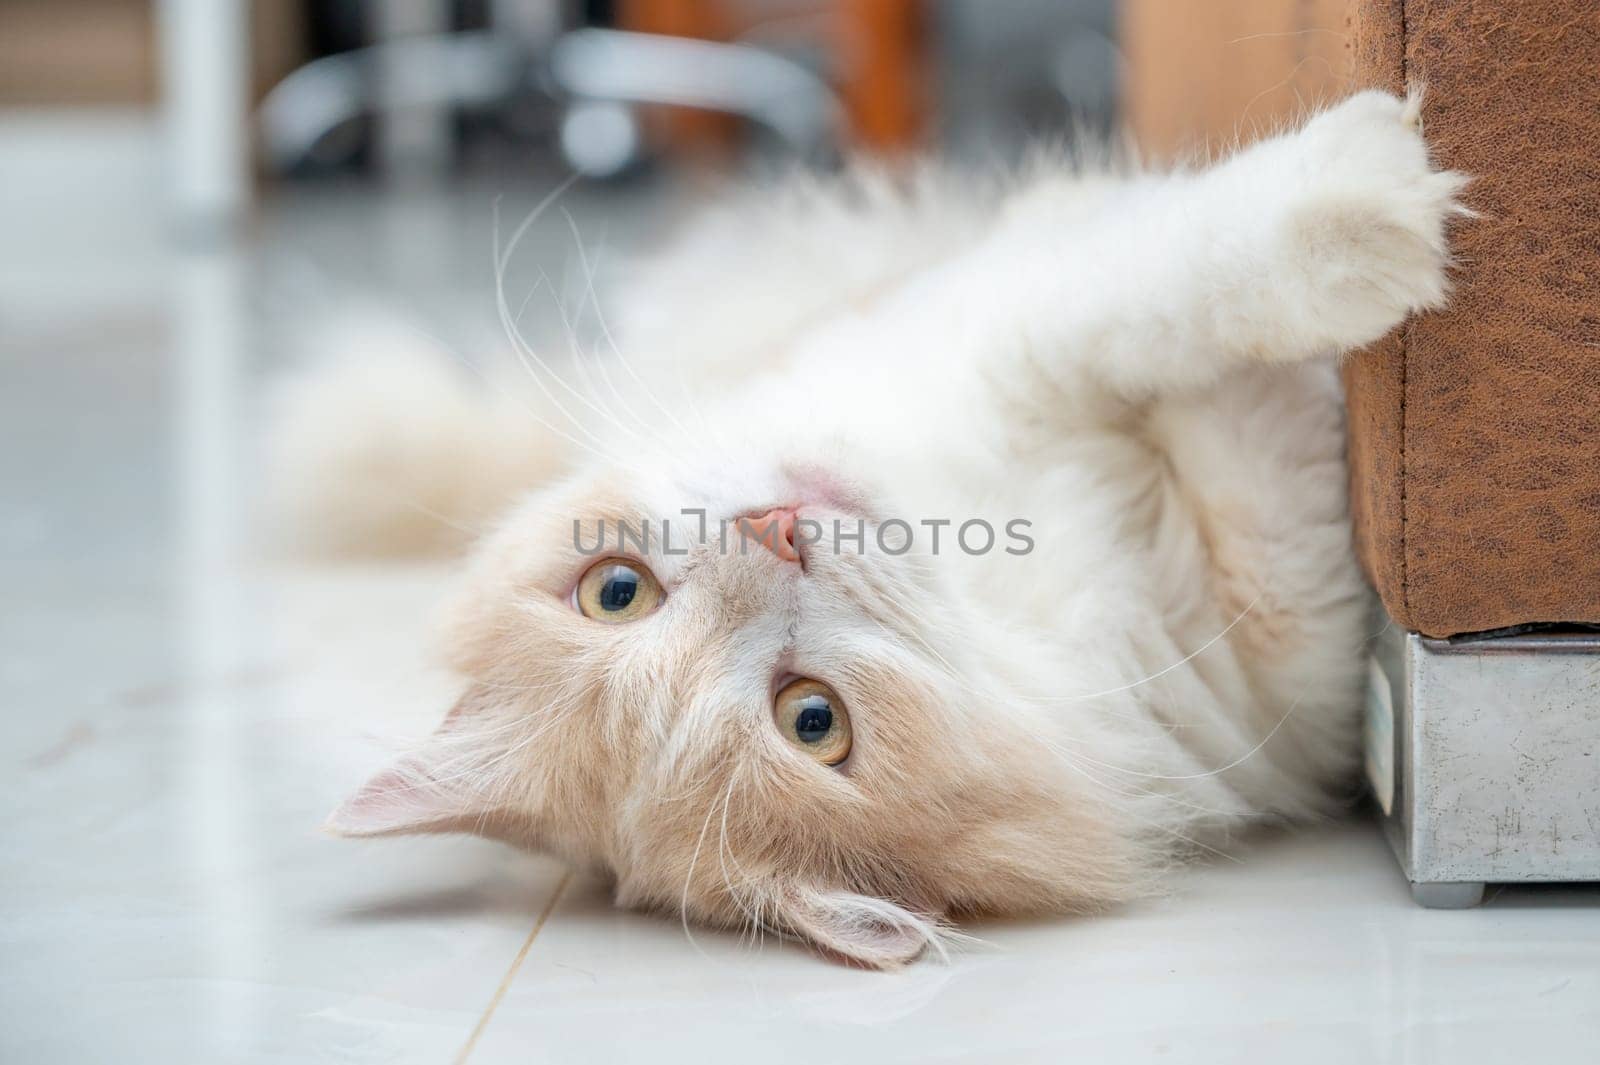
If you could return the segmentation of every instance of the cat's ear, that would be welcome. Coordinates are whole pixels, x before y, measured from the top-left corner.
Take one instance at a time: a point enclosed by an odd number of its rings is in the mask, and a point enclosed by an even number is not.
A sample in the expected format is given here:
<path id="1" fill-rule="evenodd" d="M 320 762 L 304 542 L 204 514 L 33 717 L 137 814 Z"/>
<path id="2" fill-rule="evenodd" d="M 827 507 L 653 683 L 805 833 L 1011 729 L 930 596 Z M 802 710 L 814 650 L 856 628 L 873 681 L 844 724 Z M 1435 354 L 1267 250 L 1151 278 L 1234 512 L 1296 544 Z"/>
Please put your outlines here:
<path id="1" fill-rule="evenodd" d="M 358 837 L 413 833 L 466 831 L 491 813 L 494 808 L 453 776 L 440 774 L 425 750 L 403 759 L 373 776 L 330 815 L 325 827 L 338 835 Z"/>
<path id="2" fill-rule="evenodd" d="M 502 838 L 524 836 L 516 816 L 488 790 L 495 753 L 475 740 L 470 724 L 470 712 L 476 700 L 470 693 L 457 704 L 437 731 L 420 748 L 373 776 L 331 814 L 324 827 L 335 834 L 355 837 L 448 832 L 466 832 Z"/>
<path id="3" fill-rule="evenodd" d="M 888 900 L 851 893 L 800 888 L 783 891 L 777 907 L 788 930 L 826 952 L 864 967 L 889 970 L 908 964 L 927 952 L 945 955 L 944 941 L 952 935 L 935 917 L 916 914 Z"/>

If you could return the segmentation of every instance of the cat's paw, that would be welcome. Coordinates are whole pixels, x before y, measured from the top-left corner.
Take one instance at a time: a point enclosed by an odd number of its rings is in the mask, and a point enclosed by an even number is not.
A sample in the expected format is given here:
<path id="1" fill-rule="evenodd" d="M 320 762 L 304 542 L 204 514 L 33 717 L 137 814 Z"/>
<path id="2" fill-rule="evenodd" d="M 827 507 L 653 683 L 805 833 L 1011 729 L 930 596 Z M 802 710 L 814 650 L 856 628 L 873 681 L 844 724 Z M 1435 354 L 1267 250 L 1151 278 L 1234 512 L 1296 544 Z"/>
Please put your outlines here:
<path id="1" fill-rule="evenodd" d="M 1316 301 L 1329 318 L 1320 324 L 1339 348 L 1359 346 L 1380 337 L 1410 313 L 1442 305 L 1448 290 L 1448 221 L 1467 212 L 1457 199 L 1468 178 L 1433 166 L 1421 130 L 1421 95 L 1403 98 L 1373 91 L 1360 93 L 1314 118 L 1289 140 L 1299 189 L 1284 220 L 1286 235 L 1310 286 L 1325 298 Z"/>

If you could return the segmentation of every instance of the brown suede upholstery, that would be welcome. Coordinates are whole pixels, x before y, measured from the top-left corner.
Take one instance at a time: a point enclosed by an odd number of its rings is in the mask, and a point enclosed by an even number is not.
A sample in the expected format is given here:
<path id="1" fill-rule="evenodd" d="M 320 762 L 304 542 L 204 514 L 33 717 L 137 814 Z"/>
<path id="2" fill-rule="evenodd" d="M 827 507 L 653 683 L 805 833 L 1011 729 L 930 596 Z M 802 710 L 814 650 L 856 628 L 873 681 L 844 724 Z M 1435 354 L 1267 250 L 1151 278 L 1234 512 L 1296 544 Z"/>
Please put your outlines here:
<path id="1" fill-rule="evenodd" d="M 1600 3 L 1584 0 L 1352 0 L 1349 42 L 1357 87 L 1427 86 L 1424 129 L 1440 163 L 1476 177 L 1465 199 L 1482 217 L 1457 225 L 1452 242 L 1458 260 L 1453 298 L 1445 311 L 1416 318 L 1347 366 L 1353 508 L 1359 553 L 1391 616 L 1408 627 L 1436 637 L 1535 622 L 1600 622 Z"/>

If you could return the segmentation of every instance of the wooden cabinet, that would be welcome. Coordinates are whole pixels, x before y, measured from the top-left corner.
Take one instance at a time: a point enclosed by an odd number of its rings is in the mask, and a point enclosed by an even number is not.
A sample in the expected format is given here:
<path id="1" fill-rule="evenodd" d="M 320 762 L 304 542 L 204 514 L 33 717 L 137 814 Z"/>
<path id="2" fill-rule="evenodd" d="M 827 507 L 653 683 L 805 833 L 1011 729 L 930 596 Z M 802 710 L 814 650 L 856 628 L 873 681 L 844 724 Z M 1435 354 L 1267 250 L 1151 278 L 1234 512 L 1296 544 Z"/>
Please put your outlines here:
<path id="1" fill-rule="evenodd" d="M 1346 94 L 1350 89 L 1346 18 L 1347 0 L 1119 0 L 1120 39 L 1126 61 L 1123 88 L 1124 116 L 1142 147 L 1154 159 L 1167 159 L 1191 151 L 1214 154 L 1237 139 L 1248 140 L 1313 107 Z"/>

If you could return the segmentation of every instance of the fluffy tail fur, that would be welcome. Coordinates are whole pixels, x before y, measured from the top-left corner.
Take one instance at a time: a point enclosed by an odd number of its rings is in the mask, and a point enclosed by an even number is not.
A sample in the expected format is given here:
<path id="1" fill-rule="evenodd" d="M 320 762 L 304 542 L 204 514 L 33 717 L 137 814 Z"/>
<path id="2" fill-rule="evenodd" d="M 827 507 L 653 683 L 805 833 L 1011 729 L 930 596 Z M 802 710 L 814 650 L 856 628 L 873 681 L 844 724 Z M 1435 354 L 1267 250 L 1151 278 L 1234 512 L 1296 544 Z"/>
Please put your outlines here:
<path id="1" fill-rule="evenodd" d="M 274 398 L 266 450 L 275 541 L 295 555 L 323 557 L 439 555 L 458 551 L 517 496 L 549 478 L 561 461 L 561 450 L 516 396 L 475 379 L 439 346 L 379 315 L 357 315 L 326 329 L 316 346 L 333 349 L 281 384 Z"/>

